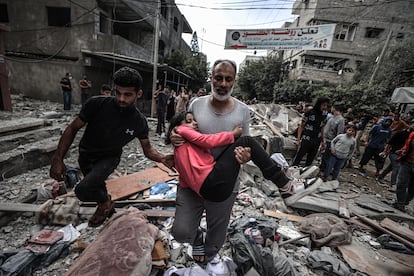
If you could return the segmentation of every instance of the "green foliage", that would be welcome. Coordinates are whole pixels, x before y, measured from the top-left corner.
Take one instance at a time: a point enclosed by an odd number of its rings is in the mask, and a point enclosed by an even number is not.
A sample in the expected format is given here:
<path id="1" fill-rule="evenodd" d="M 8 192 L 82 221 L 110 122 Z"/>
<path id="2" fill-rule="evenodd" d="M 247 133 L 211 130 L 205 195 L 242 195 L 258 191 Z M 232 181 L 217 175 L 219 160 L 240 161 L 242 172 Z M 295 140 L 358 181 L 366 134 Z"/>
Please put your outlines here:
<path id="1" fill-rule="evenodd" d="M 381 64 L 374 79 L 375 84 L 385 88 L 387 90 L 385 94 L 389 98 L 395 88 L 405 86 L 414 86 L 414 51 L 412 50 L 414 46 L 414 39 L 410 38 L 402 41 L 398 41 L 396 44 L 390 45 L 386 51 Z M 380 45 L 379 49 L 367 58 L 356 73 L 354 79 L 354 83 L 360 83 L 369 82 L 374 68 L 375 62 L 381 51 L 383 45 Z"/>
<path id="2" fill-rule="evenodd" d="M 168 65 L 173 67 L 187 74 L 193 78 L 189 82 L 189 88 L 192 88 L 194 90 L 205 86 L 208 76 L 208 71 L 209 65 L 206 61 L 205 57 L 201 54 L 195 55 L 186 55 L 180 51 L 174 51 L 171 55 L 166 58 L 165 61 Z"/>
<path id="3" fill-rule="evenodd" d="M 287 103 L 291 103 L 295 104 L 301 101 L 306 102 L 312 102 L 312 95 L 315 90 L 318 90 L 324 87 L 329 87 L 329 84 L 325 83 L 321 84 L 315 83 L 317 84 L 311 84 L 307 82 L 301 81 L 297 81 L 287 80 L 281 83 L 275 83 L 274 90 L 275 102 Z"/>
<path id="4" fill-rule="evenodd" d="M 353 107 L 354 110 L 358 110 L 363 109 L 367 111 L 372 114 L 377 114 L 381 113 L 383 109 L 389 107 L 389 101 L 390 99 L 387 95 L 387 89 L 378 85 L 376 85 L 369 87 L 368 84 L 353 84 L 348 86 L 322 87 L 320 89 L 313 91 L 312 98 L 316 98 L 322 96 L 329 98 L 331 102 L 337 104 L 341 104 L 345 106 Z"/>
<path id="5" fill-rule="evenodd" d="M 278 82 L 281 76 L 281 63 L 280 59 L 273 57 L 265 57 L 258 61 L 253 61 L 247 66 L 241 68 L 238 74 L 238 91 L 244 98 L 251 99 L 255 98 L 259 99 L 263 101 L 272 101 L 273 97 L 273 90 L 274 84 Z"/>
<path id="6" fill-rule="evenodd" d="M 374 67 L 375 61 L 383 46 L 379 44 L 379 49 L 365 60 L 358 69 L 352 82 L 339 85 L 334 85 L 327 83 L 311 83 L 307 81 L 293 80 L 287 80 L 287 77 L 281 66 L 280 60 L 273 58 L 265 58 L 256 62 L 252 62 L 247 66 L 241 69 L 238 75 L 238 85 L 235 90 L 235 95 L 242 95 L 243 98 L 250 99 L 256 98 L 261 101 L 269 101 L 273 100 L 279 103 L 297 103 L 301 101 L 310 103 L 320 96 L 328 97 L 332 103 L 341 104 L 352 107 L 357 110 L 364 109 L 374 114 L 379 113 L 384 109 L 391 107 L 389 102 L 393 91 L 396 87 L 409 86 L 414 86 L 414 43 L 414 39 L 410 38 L 390 45 L 385 54 L 372 86 L 368 86 Z"/>

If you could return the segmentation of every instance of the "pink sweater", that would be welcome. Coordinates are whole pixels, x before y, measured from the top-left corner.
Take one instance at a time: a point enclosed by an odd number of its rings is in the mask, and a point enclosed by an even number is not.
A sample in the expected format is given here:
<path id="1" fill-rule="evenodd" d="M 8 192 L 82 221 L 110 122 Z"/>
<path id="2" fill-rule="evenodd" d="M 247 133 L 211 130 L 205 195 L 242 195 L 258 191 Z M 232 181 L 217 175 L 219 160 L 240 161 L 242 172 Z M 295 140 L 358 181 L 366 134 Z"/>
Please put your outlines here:
<path id="1" fill-rule="evenodd" d="M 222 132 L 215 134 L 203 134 L 187 126 L 182 125 L 178 127 L 178 133 L 188 141 L 179 147 L 175 147 L 174 152 L 175 167 L 180 176 L 180 186 L 184 188 L 190 188 L 196 192 L 199 193 L 201 186 L 213 168 L 216 162 L 210 152 L 210 149 L 234 143 L 234 137 L 233 132 Z"/>

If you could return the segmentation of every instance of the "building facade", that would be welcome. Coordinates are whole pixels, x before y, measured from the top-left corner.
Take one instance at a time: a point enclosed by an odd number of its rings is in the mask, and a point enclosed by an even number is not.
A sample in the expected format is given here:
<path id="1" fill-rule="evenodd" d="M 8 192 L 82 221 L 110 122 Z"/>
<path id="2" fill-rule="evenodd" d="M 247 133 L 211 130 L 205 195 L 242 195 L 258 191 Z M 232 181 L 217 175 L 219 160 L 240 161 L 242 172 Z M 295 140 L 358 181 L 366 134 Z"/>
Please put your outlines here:
<path id="1" fill-rule="evenodd" d="M 142 74 L 144 81 L 143 88 L 145 97 L 150 99 L 152 90 L 154 46 L 154 36 L 156 25 L 156 12 L 159 12 L 158 82 L 185 85 L 189 76 L 163 63 L 163 59 L 177 49 L 191 56 L 191 49 L 182 38 L 182 33 L 192 33 L 192 29 L 175 4 L 175 0 L 161 0 L 161 10 L 155 1 L 123 0 L 42 0 L 33 1 L 19 0 L 0 0 L 0 22 L 10 26 L 10 32 L 5 33 L 5 58 L 8 67 L 11 93 L 18 93 L 33 98 L 55 101 L 63 101 L 59 84 L 62 77 L 69 71 L 72 75 L 73 97 L 75 103 L 80 101 L 79 81 L 85 74 L 92 82 L 92 93 L 97 95 L 102 84 L 111 84 L 113 73 L 122 66 L 129 66 L 135 68 Z"/>
<path id="2" fill-rule="evenodd" d="M 328 51 L 306 51 L 290 50 L 284 51 L 283 56 L 284 63 L 289 79 L 320 82 L 327 81 L 331 83 L 340 83 L 351 80 L 360 64 L 364 61 L 366 57 L 384 46 L 389 35 L 391 44 L 400 42 L 414 33 L 414 19 L 413 15 L 414 1 L 359 0 L 344 0 L 340 1 L 322 0 L 296 0 L 293 5 L 292 14 L 299 16 L 289 27 L 297 27 L 328 24 L 336 24 L 332 48 Z"/>

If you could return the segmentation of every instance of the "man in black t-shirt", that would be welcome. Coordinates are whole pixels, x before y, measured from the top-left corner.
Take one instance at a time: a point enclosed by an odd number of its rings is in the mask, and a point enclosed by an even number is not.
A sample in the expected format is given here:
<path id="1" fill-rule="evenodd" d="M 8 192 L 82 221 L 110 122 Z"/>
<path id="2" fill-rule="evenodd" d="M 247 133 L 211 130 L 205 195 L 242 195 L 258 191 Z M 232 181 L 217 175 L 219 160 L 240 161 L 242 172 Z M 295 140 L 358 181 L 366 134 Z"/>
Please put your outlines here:
<path id="1" fill-rule="evenodd" d="M 173 168 L 173 155 L 162 155 L 152 147 L 148 138 L 148 126 L 146 118 L 135 106 L 135 102 L 138 97 L 138 92 L 142 83 L 142 79 L 139 73 L 135 70 L 124 66 L 114 74 L 114 80 L 116 97 L 93 97 L 83 105 L 80 113 L 64 131 L 52 160 L 50 171 L 50 176 L 57 180 L 62 180 L 67 172 L 63 159 L 79 130 L 86 125 L 85 131 L 79 145 L 79 164 L 84 177 L 75 187 L 75 194 L 82 201 L 97 202 L 98 206 L 96 211 L 89 221 L 90 227 L 96 227 L 102 224 L 114 211 L 113 202 L 107 192 L 105 180 L 119 164 L 123 146 L 135 138 L 139 139 L 145 156 L 151 160 L 164 163 L 168 167 Z"/>
<path id="2" fill-rule="evenodd" d="M 306 159 L 305 166 L 310 166 L 312 163 L 318 151 L 320 144 L 321 146 L 321 151 L 324 151 L 326 146 L 323 133 L 324 131 L 324 126 L 326 123 L 326 117 L 329 99 L 320 96 L 317 100 L 313 108 L 305 113 L 303 116 L 302 122 L 298 130 L 298 134 L 297 141 L 298 149 L 294 159 L 292 163 L 293 166 L 298 166 L 305 155 L 307 156 Z"/>
<path id="3" fill-rule="evenodd" d="M 71 81 L 72 77 L 71 73 L 68 72 L 61 80 L 60 83 L 63 95 L 63 100 L 64 110 L 69 110 L 71 109 L 72 91 Z"/>

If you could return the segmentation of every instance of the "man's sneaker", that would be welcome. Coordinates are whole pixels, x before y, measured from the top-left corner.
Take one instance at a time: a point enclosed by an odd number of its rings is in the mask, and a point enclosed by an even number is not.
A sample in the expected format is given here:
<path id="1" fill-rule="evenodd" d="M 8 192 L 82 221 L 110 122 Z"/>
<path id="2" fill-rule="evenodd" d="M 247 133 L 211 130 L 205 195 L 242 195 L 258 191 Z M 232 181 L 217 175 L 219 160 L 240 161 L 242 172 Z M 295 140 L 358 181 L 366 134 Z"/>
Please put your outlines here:
<path id="1" fill-rule="evenodd" d="M 321 179 L 319 178 L 313 178 L 311 179 L 294 179 L 289 182 L 288 183 L 288 187 L 285 189 L 280 189 L 280 193 L 286 205 L 289 206 L 305 196 L 313 192 L 323 183 Z"/>

